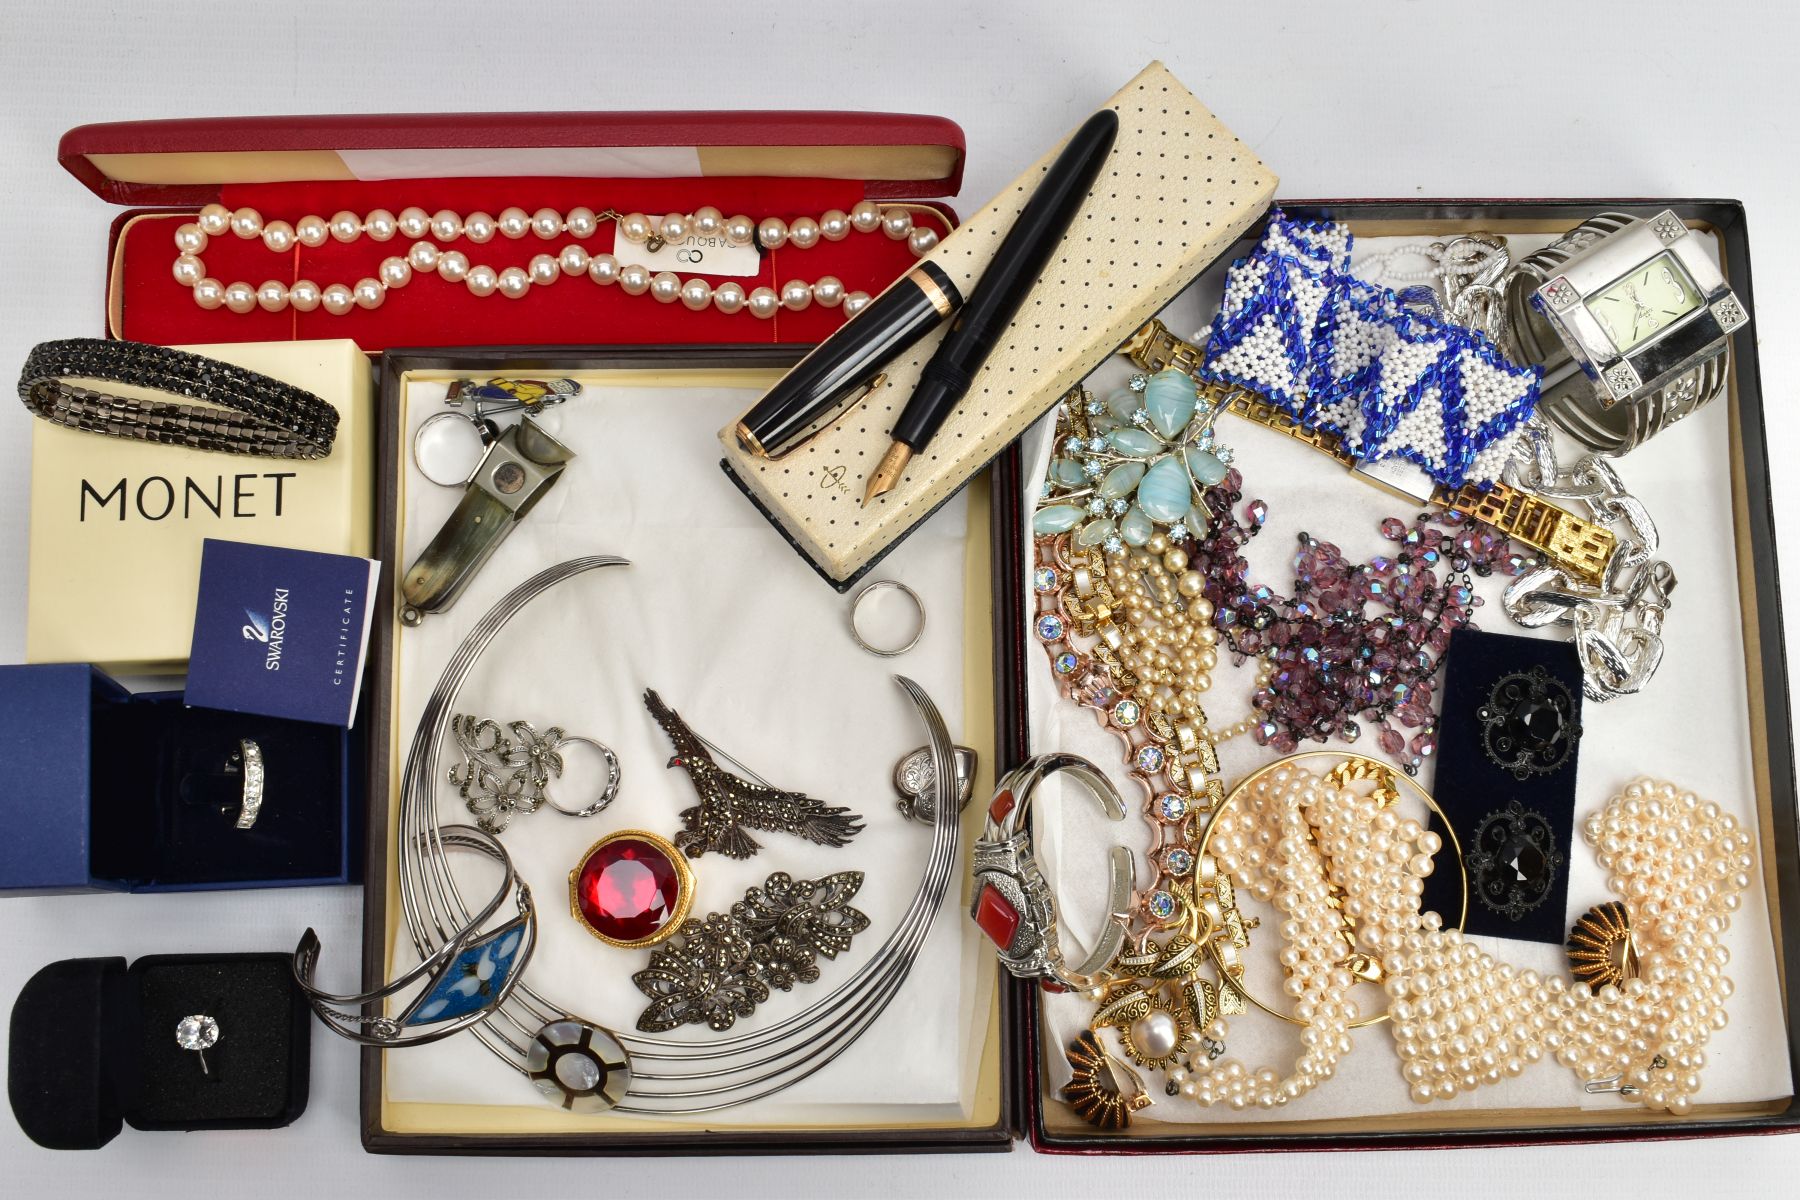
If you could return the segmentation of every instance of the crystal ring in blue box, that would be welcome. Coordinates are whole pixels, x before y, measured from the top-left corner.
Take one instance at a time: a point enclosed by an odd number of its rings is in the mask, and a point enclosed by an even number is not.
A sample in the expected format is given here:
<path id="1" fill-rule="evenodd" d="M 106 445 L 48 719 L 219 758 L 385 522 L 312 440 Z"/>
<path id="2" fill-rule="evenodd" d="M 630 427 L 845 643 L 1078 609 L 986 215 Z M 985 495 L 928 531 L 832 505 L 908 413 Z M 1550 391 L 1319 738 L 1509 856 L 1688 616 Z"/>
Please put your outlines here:
<path id="1" fill-rule="evenodd" d="M 265 794 L 266 765 L 259 744 L 251 739 L 240 739 L 240 750 L 233 755 L 230 765 L 234 771 L 241 771 L 243 777 L 241 805 L 236 821 L 236 828 L 240 830 L 252 829 L 259 817 Z"/>

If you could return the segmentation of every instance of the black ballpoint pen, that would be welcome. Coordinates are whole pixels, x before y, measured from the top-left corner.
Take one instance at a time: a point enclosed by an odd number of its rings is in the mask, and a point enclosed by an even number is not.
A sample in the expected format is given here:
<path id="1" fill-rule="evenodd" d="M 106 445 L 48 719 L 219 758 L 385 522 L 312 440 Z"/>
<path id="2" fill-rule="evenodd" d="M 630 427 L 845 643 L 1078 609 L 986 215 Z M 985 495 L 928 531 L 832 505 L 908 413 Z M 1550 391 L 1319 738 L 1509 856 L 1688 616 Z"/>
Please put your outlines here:
<path id="1" fill-rule="evenodd" d="M 914 454 L 925 447 L 958 402 L 1031 291 L 1093 185 L 1112 148 L 1118 130 L 1118 115 L 1108 108 L 1095 114 L 1074 133 L 1016 219 L 939 347 L 921 373 L 920 381 L 892 429 L 893 442 L 870 478 L 863 503 L 865 507 L 895 486 Z"/>

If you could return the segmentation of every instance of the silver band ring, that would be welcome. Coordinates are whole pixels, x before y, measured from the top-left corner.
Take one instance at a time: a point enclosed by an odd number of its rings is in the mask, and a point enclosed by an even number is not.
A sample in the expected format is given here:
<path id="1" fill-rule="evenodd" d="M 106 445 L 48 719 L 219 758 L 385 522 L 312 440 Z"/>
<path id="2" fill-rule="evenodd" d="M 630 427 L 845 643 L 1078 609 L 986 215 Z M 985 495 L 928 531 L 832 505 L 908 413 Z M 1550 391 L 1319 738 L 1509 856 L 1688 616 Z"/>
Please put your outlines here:
<path id="1" fill-rule="evenodd" d="M 573 809 L 560 805 L 546 787 L 544 795 L 545 803 L 557 811 L 573 817 L 584 818 L 595 815 L 605 809 L 617 795 L 621 778 L 621 769 L 618 757 L 612 749 L 599 741 L 588 737 L 564 734 L 557 744 L 557 748 L 574 744 L 585 745 L 598 752 L 607 764 L 607 779 L 596 799 L 585 808 Z"/>
<path id="2" fill-rule="evenodd" d="M 870 653 L 886 658 L 897 657 L 913 649 L 921 639 L 926 626 L 926 611 L 922 600 L 914 590 L 897 580 L 884 579 L 871 582 L 858 591 L 852 601 L 849 619 L 849 626 L 852 637 L 858 646 Z M 864 602 L 871 594 L 884 589 L 896 590 L 908 597 L 917 610 L 918 622 L 909 640 L 897 647 L 884 648 L 873 645 L 864 638 L 858 626 L 858 614 Z"/>
<path id="3" fill-rule="evenodd" d="M 239 743 L 240 749 L 234 760 L 241 765 L 243 778 L 241 806 L 236 821 L 236 829 L 247 830 L 253 827 L 258 818 L 264 798 L 266 768 L 259 744 L 252 739 L 241 739 Z"/>

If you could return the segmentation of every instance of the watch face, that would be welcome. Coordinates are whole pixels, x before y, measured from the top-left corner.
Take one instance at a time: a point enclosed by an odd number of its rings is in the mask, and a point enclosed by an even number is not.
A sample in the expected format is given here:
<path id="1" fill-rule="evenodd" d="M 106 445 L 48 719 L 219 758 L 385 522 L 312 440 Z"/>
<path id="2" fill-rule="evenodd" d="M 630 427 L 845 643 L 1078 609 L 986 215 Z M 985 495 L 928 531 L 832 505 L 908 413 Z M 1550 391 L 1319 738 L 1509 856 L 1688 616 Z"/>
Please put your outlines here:
<path id="1" fill-rule="evenodd" d="M 1626 354 L 1702 305 L 1702 300 L 1697 289 L 1683 268 L 1672 255 L 1664 252 L 1588 298 L 1585 305 L 1605 331 L 1619 353 Z"/>

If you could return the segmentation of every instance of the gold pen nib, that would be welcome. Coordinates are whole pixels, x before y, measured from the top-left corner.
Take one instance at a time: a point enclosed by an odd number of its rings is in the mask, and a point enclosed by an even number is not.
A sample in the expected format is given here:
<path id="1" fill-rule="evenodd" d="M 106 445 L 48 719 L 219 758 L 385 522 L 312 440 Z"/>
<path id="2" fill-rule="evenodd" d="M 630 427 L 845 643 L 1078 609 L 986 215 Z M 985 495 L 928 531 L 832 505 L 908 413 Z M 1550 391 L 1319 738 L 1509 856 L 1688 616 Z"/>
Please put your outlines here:
<path id="1" fill-rule="evenodd" d="M 891 445 L 870 477 L 862 506 L 867 507 L 878 497 L 893 489 L 913 456 L 913 449 L 903 442 L 895 441 Z"/>

